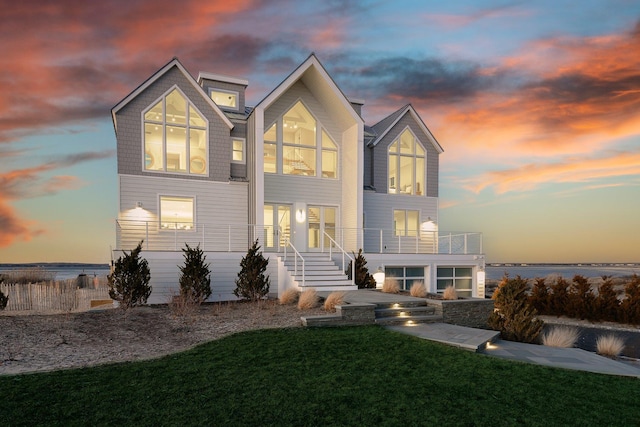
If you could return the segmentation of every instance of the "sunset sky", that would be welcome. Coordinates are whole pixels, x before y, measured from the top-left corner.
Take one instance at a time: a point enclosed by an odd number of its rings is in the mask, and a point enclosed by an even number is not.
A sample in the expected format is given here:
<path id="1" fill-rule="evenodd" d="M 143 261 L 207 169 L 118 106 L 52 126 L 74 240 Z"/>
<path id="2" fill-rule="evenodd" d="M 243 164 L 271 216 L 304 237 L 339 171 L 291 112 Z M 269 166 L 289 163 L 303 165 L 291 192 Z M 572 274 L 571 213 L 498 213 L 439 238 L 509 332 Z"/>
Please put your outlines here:
<path id="1" fill-rule="evenodd" d="M 439 230 L 483 232 L 487 262 L 640 262 L 640 4 L 637 0 L 563 1 L 420 1 L 182 0 L 22 1 L 0 0 L 0 237 L 0 262 L 108 262 L 110 246 L 115 244 L 115 218 L 117 214 L 116 145 L 110 109 L 175 55 L 195 77 L 201 70 L 248 79 L 247 105 L 255 105 L 313 51 L 347 95 L 365 100 L 364 119 L 370 125 L 410 101 L 446 151 L 441 156 Z"/>

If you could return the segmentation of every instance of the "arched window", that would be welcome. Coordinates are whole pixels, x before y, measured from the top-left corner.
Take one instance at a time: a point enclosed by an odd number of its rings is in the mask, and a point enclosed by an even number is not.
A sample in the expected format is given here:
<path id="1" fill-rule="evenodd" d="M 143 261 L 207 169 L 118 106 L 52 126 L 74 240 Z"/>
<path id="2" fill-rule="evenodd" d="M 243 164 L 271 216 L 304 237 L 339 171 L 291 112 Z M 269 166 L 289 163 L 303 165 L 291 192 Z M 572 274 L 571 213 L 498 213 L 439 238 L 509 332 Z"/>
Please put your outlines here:
<path id="1" fill-rule="evenodd" d="M 388 160 L 388 193 L 393 194 L 418 195 L 423 195 L 425 190 L 425 150 L 411 131 L 407 127 L 400 135 L 389 147 Z"/>
<path id="2" fill-rule="evenodd" d="M 174 88 L 144 112 L 144 170 L 170 172 L 201 175 L 206 175 L 207 171 L 208 148 L 207 139 L 207 121 L 178 89 Z"/>

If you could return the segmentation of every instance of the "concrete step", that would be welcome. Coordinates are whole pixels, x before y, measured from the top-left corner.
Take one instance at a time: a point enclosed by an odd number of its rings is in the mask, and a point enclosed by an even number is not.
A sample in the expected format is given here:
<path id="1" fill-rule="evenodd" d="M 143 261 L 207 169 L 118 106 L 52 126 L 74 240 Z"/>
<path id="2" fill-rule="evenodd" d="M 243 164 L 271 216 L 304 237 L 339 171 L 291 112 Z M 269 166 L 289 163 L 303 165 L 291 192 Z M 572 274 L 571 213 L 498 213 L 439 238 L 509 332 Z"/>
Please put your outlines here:
<path id="1" fill-rule="evenodd" d="M 315 284 L 311 286 L 307 284 L 305 286 L 299 285 L 300 291 L 304 291 L 306 289 L 316 289 L 318 292 L 329 293 L 336 291 L 352 291 L 357 290 L 357 286 L 349 284 L 337 284 L 333 282 L 325 282 L 321 284 Z"/>
<path id="2" fill-rule="evenodd" d="M 376 318 L 396 317 L 405 318 L 415 316 L 431 315 L 435 313 L 435 307 L 425 306 L 415 306 L 411 307 L 389 308 L 375 308 Z"/>
<path id="3" fill-rule="evenodd" d="M 438 323 L 443 321 L 443 317 L 440 315 L 430 314 L 432 315 L 425 315 L 405 317 L 376 317 L 375 321 L 376 323 L 384 326 L 393 325 L 407 325 L 430 323 Z"/>
<path id="4" fill-rule="evenodd" d="M 356 290 L 357 286 L 353 285 L 350 280 L 338 280 L 334 279 L 328 280 L 309 280 L 307 277 L 304 284 L 305 287 L 313 287 L 336 286 L 352 286 L 352 284 Z M 302 281 L 301 279 L 297 281 L 298 285 L 302 287 Z"/>

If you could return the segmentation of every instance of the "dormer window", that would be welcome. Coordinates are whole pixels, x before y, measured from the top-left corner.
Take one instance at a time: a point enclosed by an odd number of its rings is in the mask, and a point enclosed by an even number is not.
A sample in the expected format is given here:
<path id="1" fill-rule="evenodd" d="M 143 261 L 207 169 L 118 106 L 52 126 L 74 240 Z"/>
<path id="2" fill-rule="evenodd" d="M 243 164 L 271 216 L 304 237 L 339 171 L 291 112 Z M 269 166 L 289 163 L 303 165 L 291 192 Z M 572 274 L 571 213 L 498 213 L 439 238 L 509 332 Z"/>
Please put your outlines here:
<path id="1" fill-rule="evenodd" d="M 238 99 L 239 95 L 238 92 L 222 90 L 218 89 L 210 89 L 210 96 L 213 101 L 220 107 L 224 109 L 238 110 Z"/>
<path id="2" fill-rule="evenodd" d="M 407 127 L 394 142 L 390 145 L 388 155 L 389 165 L 388 174 L 388 194 L 394 194 L 416 195 L 419 196 L 424 194 L 425 182 L 425 150 L 412 132 Z"/>
<path id="3" fill-rule="evenodd" d="M 143 169 L 147 171 L 172 172 L 199 175 L 206 175 L 207 171 L 208 146 L 207 141 L 207 122 L 204 117 L 186 97 L 175 87 L 143 113 L 144 119 L 144 160 Z"/>

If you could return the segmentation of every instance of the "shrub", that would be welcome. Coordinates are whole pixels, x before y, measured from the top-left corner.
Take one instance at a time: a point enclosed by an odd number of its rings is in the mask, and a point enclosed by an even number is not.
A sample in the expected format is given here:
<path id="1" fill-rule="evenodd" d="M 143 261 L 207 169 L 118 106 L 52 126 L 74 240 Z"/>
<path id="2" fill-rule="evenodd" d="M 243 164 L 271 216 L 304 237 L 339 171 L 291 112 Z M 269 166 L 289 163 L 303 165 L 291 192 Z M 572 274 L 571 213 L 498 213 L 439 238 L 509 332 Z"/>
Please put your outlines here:
<path id="1" fill-rule="evenodd" d="M 383 285 L 382 292 L 395 294 L 399 293 L 400 289 L 398 281 L 395 278 L 391 277 L 386 279 Z"/>
<path id="2" fill-rule="evenodd" d="M 575 275 L 572 283 L 569 288 L 568 297 L 568 303 L 565 309 L 565 315 L 572 317 L 582 319 L 594 320 L 597 316 L 595 308 L 595 296 L 592 291 L 591 286 L 588 281 L 588 279 L 581 275 Z"/>
<path id="3" fill-rule="evenodd" d="M 181 275 L 179 280 L 180 288 L 180 293 L 185 301 L 190 301 L 199 305 L 208 298 L 212 294 L 209 264 L 205 263 L 206 257 L 200 247 L 192 248 L 187 244 L 184 245 L 187 247 L 182 249 L 184 258 L 184 265 L 180 267 Z"/>
<path id="4" fill-rule="evenodd" d="M 620 307 L 621 317 L 624 322 L 632 324 L 640 324 L 640 278 L 638 275 L 634 274 L 629 282 L 625 285 L 625 299 L 621 302 Z"/>
<path id="5" fill-rule="evenodd" d="M 614 358 L 619 356 L 622 352 L 624 348 L 625 344 L 623 339 L 612 334 L 604 335 L 598 337 L 596 343 L 597 350 L 596 352 L 601 355 Z"/>
<path id="6" fill-rule="evenodd" d="M 536 310 L 540 314 L 550 314 L 551 296 L 545 280 L 544 278 L 535 278 L 533 288 L 530 296 L 529 297 L 529 302 Z"/>
<path id="7" fill-rule="evenodd" d="M 285 305 L 293 304 L 294 303 L 298 300 L 298 296 L 299 294 L 297 290 L 293 288 L 289 288 L 280 296 L 279 300 L 280 304 Z"/>
<path id="8" fill-rule="evenodd" d="M 565 307 L 567 306 L 569 298 L 568 290 L 569 284 L 564 278 L 558 277 L 553 285 L 551 285 L 552 297 L 551 295 L 550 301 L 549 314 L 552 314 L 558 316 L 565 314 Z"/>
<path id="9" fill-rule="evenodd" d="M 362 249 L 360 249 L 357 255 L 352 252 L 354 256 L 355 272 L 356 272 L 354 280 L 356 285 L 360 289 L 370 289 L 376 288 L 376 283 L 373 277 L 369 272 L 366 266 L 367 262 L 363 254 L 362 253 Z M 351 265 L 349 265 L 346 273 L 351 279 Z"/>
<path id="10" fill-rule="evenodd" d="M 235 282 L 237 287 L 234 291 L 234 295 L 253 301 L 259 300 L 265 297 L 269 293 L 270 281 L 269 276 L 265 276 L 265 272 L 268 265 L 268 259 L 265 259 L 258 245 L 258 240 L 256 240 L 246 255 L 240 262 L 241 269 Z"/>
<path id="11" fill-rule="evenodd" d="M 417 281 L 412 284 L 412 285 L 410 289 L 410 295 L 414 297 L 421 298 L 425 298 L 427 294 L 425 284 L 421 281 Z"/>
<path id="12" fill-rule="evenodd" d="M 319 299 L 317 293 L 315 289 L 307 289 L 300 294 L 298 302 L 298 308 L 301 310 L 311 309 L 317 307 Z"/>
<path id="13" fill-rule="evenodd" d="M 579 337 L 579 331 L 577 328 L 560 326 L 554 326 L 542 335 L 542 344 L 544 345 L 553 347 L 570 348 L 574 347 Z"/>
<path id="14" fill-rule="evenodd" d="M 341 291 L 337 291 L 329 294 L 324 303 L 324 309 L 329 312 L 336 312 L 335 306 L 343 304 L 343 300 L 346 293 Z"/>
<path id="15" fill-rule="evenodd" d="M 50 282 L 54 281 L 56 273 L 45 269 L 44 267 L 29 267 L 21 269 L 7 271 L 2 274 L 5 282 L 9 284 L 22 284 Z"/>
<path id="16" fill-rule="evenodd" d="M 613 286 L 613 282 L 610 276 L 602 276 L 603 282 L 599 287 L 598 294 L 596 301 L 597 312 L 601 320 L 608 321 L 616 321 L 620 320 L 620 302 L 618 299 L 617 293 Z"/>
<path id="17" fill-rule="evenodd" d="M 458 296 L 455 287 L 452 285 L 448 285 L 443 292 L 443 299 L 446 300 L 457 300 Z"/>
<path id="18" fill-rule="evenodd" d="M 8 303 L 8 295 L 4 295 L 4 294 L 1 290 L 0 293 L 0 311 L 4 310 L 6 307 Z M 3 282 L 2 277 L 0 277 L 0 285 Z"/>
<path id="19" fill-rule="evenodd" d="M 177 294 L 172 294 L 169 299 L 168 304 L 169 311 L 173 316 L 181 318 L 185 323 L 190 324 L 195 321 L 194 317 L 200 305 L 201 301 L 195 299 L 192 293 L 179 293 Z"/>
<path id="20" fill-rule="evenodd" d="M 537 313 L 528 303 L 527 292 L 527 281 L 518 276 L 513 280 L 505 276 L 500 283 L 499 287 L 493 295 L 495 302 L 495 310 L 490 316 L 488 320 L 489 326 L 496 330 L 500 331 L 503 338 L 507 340 L 529 343 L 534 342 L 540 333 L 543 326 L 543 322 L 535 317 Z"/>
<path id="21" fill-rule="evenodd" d="M 145 304 L 153 288 L 149 285 L 150 277 L 150 272 L 147 261 L 140 257 L 143 240 L 128 255 L 123 250 L 123 256 L 116 260 L 113 273 L 108 275 L 109 295 L 112 299 L 119 302 L 121 308 L 126 310 L 135 306 Z"/>

